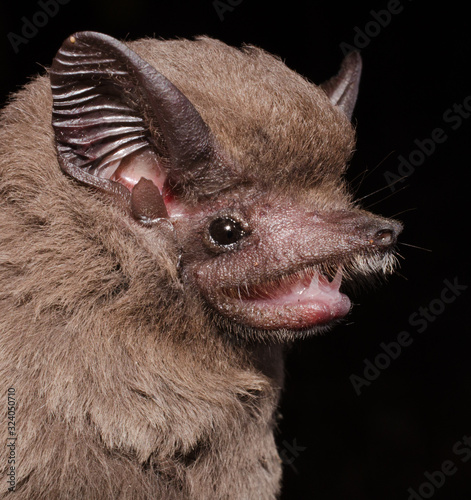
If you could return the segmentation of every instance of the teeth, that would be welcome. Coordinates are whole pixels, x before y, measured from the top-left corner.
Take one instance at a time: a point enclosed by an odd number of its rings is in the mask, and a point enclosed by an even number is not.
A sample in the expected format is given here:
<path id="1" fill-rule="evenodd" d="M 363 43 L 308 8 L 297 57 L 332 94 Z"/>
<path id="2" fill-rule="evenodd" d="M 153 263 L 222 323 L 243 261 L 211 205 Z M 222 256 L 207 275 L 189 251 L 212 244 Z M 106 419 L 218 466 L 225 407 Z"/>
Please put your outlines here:
<path id="1" fill-rule="evenodd" d="M 334 277 L 330 280 L 325 274 L 321 273 L 314 269 L 310 268 L 292 274 L 281 278 L 276 281 L 253 285 L 249 285 L 245 283 L 235 288 L 230 288 L 223 291 L 230 297 L 236 298 L 240 301 L 248 300 L 275 301 L 289 301 L 290 297 L 298 302 L 305 300 L 309 301 L 321 296 L 334 296 L 338 294 L 342 279 L 342 273 L 340 267 L 336 272 Z"/>
<path id="2" fill-rule="evenodd" d="M 307 289 L 308 289 L 309 285 L 307 286 L 303 283 L 301 283 L 293 289 L 292 292 L 293 293 L 300 295 L 303 295 Z"/>
<path id="3" fill-rule="evenodd" d="M 331 288 L 332 289 L 337 290 L 337 292 L 340 288 L 342 280 L 342 269 L 339 267 L 331 283 L 330 282 Z"/>

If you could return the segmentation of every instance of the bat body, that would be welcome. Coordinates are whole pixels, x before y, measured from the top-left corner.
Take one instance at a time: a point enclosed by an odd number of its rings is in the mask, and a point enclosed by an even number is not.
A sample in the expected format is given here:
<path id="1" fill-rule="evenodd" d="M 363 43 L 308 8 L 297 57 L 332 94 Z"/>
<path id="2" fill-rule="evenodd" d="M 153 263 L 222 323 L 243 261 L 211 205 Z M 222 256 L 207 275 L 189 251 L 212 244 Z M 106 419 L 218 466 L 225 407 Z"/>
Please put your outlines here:
<path id="1" fill-rule="evenodd" d="M 346 57 L 339 74 L 318 88 L 286 67 L 280 60 L 254 47 L 235 49 L 208 38 L 172 41 L 143 40 L 124 44 L 104 35 L 82 31 L 65 40 L 46 76 L 37 78 L 15 95 L 0 116 L 0 379 L 16 392 L 16 452 L 13 475 L 8 467 L 8 449 L 2 448 L 0 497 L 24 499 L 221 499 L 266 500 L 278 497 L 282 469 L 273 436 L 283 375 L 282 349 L 286 343 L 326 329 L 350 311 L 350 299 L 339 290 L 342 283 L 393 271 L 395 261 L 393 251 L 401 224 L 364 211 L 354 204 L 342 177 L 355 145 L 350 118 L 357 94 L 360 65 L 358 53 Z"/>

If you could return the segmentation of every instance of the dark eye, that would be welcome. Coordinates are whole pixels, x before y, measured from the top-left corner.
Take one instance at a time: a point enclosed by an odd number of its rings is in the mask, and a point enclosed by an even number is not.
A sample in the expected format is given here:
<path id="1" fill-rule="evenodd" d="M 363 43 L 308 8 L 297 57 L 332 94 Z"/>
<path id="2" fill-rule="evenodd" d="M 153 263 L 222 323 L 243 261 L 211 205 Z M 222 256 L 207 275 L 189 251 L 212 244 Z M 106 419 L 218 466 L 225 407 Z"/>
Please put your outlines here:
<path id="1" fill-rule="evenodd" d="M 209 234 L 214 243 L 223 246 L 232 245 L 241 239 L 246 234 L 240 223 L 230 218 L 224 218 L 219 218 L 212 221 L 209 227 Z"/>

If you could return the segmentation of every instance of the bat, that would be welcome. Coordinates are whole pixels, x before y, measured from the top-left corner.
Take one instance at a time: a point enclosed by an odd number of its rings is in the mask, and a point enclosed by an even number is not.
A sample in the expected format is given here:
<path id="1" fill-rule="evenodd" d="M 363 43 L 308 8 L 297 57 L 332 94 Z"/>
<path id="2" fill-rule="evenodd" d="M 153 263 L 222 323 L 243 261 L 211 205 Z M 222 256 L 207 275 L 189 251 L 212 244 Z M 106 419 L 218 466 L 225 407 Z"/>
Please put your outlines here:
<path id="1" fill-rule="evenodd" d="M 0 280 L 0 375 L 9 397 L 9 447 L 1 447 L 2 497 L 85 499 L 273 499 L 279 496 L 282 468 L 274 437 L 283 378 L 283 353 L 286 345 L 328 329 L 350 313 L 351 303 L 344 287 L 393 272 L 396 264 L 395 249 L 402 223 L 370 213 L 356 204 L 343 176 L 356 142 L 351 120 L 362 67 L 358 52 L 347 54 L 337 75 L 318 87 L 290 69 L 280 59 L 252 46 L 233 48 L 210 38 L 166 41 L 147 39 L 124 43 L 101 33 L 79 31 L 65 40 L 46 74 L 34 79 L 10 99 L 0 116 Z"/>

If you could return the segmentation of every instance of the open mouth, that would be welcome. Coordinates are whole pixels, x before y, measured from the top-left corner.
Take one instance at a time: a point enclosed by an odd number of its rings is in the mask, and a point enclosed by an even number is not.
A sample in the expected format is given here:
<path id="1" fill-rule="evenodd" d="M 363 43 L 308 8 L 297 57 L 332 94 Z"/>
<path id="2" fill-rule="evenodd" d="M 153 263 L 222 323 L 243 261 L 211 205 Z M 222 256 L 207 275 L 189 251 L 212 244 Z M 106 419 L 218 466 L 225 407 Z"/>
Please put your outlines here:
<path id="1" fill-rule="evenodd" d="M 331 280 L 317 268 L 307 268 L 295 273 L 289 274 L 268 282 L 224 288 L 220 291 L 227 298 L 219 308 L 225 315 L 229 314 L 235 319 L 248 326 L 266 329 L 287 329 L 294 330 L 305 329 L 318 325 L 324 325 L 335 319 L 343 317 L 349 312 L 351 305 L 349 298 L 339 291 L 342 280 L 342 271 L 339 267 Z"/>

